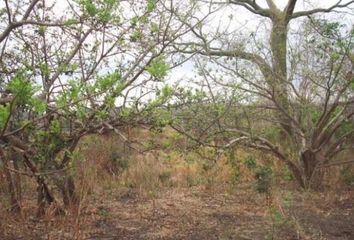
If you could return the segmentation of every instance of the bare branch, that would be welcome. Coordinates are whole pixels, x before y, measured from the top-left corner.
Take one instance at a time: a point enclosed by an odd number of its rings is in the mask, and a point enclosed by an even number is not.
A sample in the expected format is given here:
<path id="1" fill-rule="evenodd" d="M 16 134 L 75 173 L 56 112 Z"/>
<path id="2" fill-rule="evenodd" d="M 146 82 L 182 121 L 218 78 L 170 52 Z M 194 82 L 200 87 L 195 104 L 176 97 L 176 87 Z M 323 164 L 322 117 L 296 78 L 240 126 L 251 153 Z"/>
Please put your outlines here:
<path id="1" fill-rule="evenodd" d="M 294 11 L 296 3 L 297 3 L 297 0 L 289 0 L 287 5 L 284 10 L 286 18 L 286 21 L 290 20 L 290 18 L 292 15 Z"/>
<path id="2" fill-rule="evenodd" d="M 293 19 L 305 16 L 309 16 L 313 14 L 320 13 L 327 13 L 332 11 L 338 8 L 345 8 L 349 6 L 354 3 L 354 0 L 352 0 L 346 3 L 342 4 L 341 5 L 342 1 L 343 0 L 339 0 L 337 3 L 328 8 L 318 8 L 306 11 L 301 11 L 293 13 L 290 17 L 292 19 Z"/>
<path id="3" fill-rule="evenodd" d="M 255 14 L 270 18 L 271 17 L 271 13 L 269 9 L 265 9 L 261 7 L 253 0 L 230 0 L 229 3 L 236 5 L 241 6 L 245 8 L 249 11 Z"/>

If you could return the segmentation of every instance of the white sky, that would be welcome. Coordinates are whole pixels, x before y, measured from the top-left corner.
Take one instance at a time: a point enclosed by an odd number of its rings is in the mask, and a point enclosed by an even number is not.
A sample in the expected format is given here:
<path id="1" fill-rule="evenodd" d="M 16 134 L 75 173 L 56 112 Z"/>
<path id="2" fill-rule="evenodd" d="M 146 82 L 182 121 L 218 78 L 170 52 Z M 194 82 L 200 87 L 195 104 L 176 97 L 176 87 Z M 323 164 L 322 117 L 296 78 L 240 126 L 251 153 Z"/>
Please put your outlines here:
<path id="1" fill-rule="evenodd" d="M 260 16 L 256 16 L 245 9 L 239 6 L 232 6 L 224 9 L 215 14 L 214 15 L 212 24 L 216 27 L 220 24 L 227 22 L 228 16 L 233 15 L 233 17 L 231 25 L 233 30 L 238 30 L 246 34 L 256 30 L 260 24 L 265 24 L 268 20 L 265 18 Z M 327 8 L 338 2 L 338 0 L 299 0 L 296 6 L 295 11 L 309 10 L 315 8 Z M 193 62 L 188 62 L 183 65 L 177 68 L 172 71 L 169 77 L 173 80 L 186 79 L 194 78 L 193 67 Z M 354 4 L 352 4 L 352 9 L 339 9 L 346 13 L 326 13 L 326 16 L 348 24 L 349 26 L 354 24 Z M 286 0 L 274 0 L 274 1 L 278 8 L 283 9 L 286 5 L 288 1 Z M 266 0 L 258 0 L 257 2 L 261 7 L 268 8 Z M 291 26 L 296 27 L 296 20 L 290 23 L 293 25 Z M 350 1 L 348 0 L 343 0 L 343 3 Z"/>
<path id="2" fill-rule="evenodd" d="M 213 15 L 213 19 L 211 25 L 217 26 L 225 24 L 228 20 L 228 16 L 233 15 L 233 18 L 231 24 L 233 30 L 239 30 L 239 32 L 250 32 L 255 30 L 260 24 L 264 23 L 265 18 L 260 17 L 253 14 L 241 7 L 232 6 L 224 9 Z M 295 11 L 307 9 L 311 9 L 317 7 L 321 7 L 325 8 L 333 5 L 339 1 L 337 0 L 298 0 Z M 193 62 L 187 62 L 180 67 L 176 68 L 169 74 L 169 78 L 173 81 L 181 79 L 186 79 L 194 77 L 193 70 Z M 347 10 L 344 10 L 348 13 L 344 19 L 342 14 L 331 13 L 331 18 L 339 18 L 350 25 L 354 23 L 354 10 L 345 9 Z M 56 3 L 55 8 L 59 15 L 64 13 L 63 9 L 64 10 L 68 6 L 67 2 L 72 0 L 48 0 L 49 4 L 54 2 Z M 277 6 L 282 9 L 286 6 L 287 0 L 274 0 Z M 261 6 L 267 8 L 266 0 L 257 0 L 256 2 Z M 0 3 L 0 8 L 4 7 L 4 3 L 2 0 Z M 343 0 L 343 3 L 350 1 L 348 0 Z"/>

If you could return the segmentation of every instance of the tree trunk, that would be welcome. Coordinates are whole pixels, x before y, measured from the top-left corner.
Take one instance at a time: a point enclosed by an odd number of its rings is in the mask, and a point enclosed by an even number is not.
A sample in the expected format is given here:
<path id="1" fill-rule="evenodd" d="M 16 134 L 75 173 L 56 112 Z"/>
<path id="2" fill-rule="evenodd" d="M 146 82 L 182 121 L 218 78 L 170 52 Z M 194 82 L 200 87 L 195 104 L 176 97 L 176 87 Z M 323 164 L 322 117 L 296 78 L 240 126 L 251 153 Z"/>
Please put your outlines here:
<path id="1" fill-rule="evenodd" d="M 323 181 L 323 175 L 322 171 L 319 171 L 318 166 L 318 165 L 322 160 L 320 155 L 318 152 L 314 152 L 310 150 L 305 150 L 301 155 L 301 161 L 303 165 L 305 182 L 305 188 L 309 188 L 317 190 L 321 189 Z"/>
<path id="2" fill-rule="evenodd" d="M 12 150 L 11 153 L 11 154 L 13 161 L 13 165 L 15 170 L 18 171 L 18 173 L 15 173 L 15 177 L 14 178 L 17 198 L 20 204 L 21 204 L 22 200 L 22 185 L 21 176 L 19 172 L 20 168 L 19 164 L 22 159 L 21 160 L 21 155 L 16 152 L 16 151 Z"/>
<path id="3" fill-rule="evenodd" d="M 69 175 L 65 176 L 61 186 L 59 186 L 63 197 L 63 202 L 66 207 L 77 206 L 79 203 L 79 199 L 76 193 L 75 185 L 73 177 Z"/>
<path id="4" fill-rule="evenodd" d="M 269 87 L 273 92 L 273 96 L 275 103 L 279 109 L 276 117 L 278 118 L 283 131 L 282 137 L 285 138 L 293 135 L 292 123 L 286 115 L 290 113 L 290 106 L 288 93 L 287 74 L 287 41 L 288 23 L 284 20 L 282 16 L 275 16 L 272 20 L 272 27 L 270 39 L 270 45 L 272 53 L 273 77 L 269 83 L 268 81 Z M 283 114 L 285 110 L 287 114 Z"/>
<path id="5" fill-rule="evenodd" d="M 21 207 L 17 194 L 16 185 L 14 181 L 13 177 L 9 169 L 9 166 L 7 157 L 2 149 L 0 149 L 0 159 L 2 160 L 4 167 L 4 171 L 6 179 L 8 185 L 8 189 L 10 196 L 10 206 L 11 211 L 15 212 L 19 212 L 21 211 Z"/>
<path id="6" fill-rule="evenodd" d="M 21 211 L 21 207 L 19 201 L 17 197 L 16 190 L 16 186 L 14 182 L 14 180 L 11 173 L 8 169 L 8 164 L 6 163 L 4 165 L 4 171 L 6 178 L 7 183 L 8 185 L 8 189 L 10 196 L 10 208 L 12 212 L 17 212 L 17 213 Z M 5 162 L 7 161 L 3 161 Z"/>
<path id="7" fill-rule="evenodd" d="M 302 173 L 301 169 L 294 164 L 290 164 L 289 165 L 290 161 L 287 165 L 292 174 L 296 181 L 299 185 L 302 188 L 306 188 L 306 183 Z"/>

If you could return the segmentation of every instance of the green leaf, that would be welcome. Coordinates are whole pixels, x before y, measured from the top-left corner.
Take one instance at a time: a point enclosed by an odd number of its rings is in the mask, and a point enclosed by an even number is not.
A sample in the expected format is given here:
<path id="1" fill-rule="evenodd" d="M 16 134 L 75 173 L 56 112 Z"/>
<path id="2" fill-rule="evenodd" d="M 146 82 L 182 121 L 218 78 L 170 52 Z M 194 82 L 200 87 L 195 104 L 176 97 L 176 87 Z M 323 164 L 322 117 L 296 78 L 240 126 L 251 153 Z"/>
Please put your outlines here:
<path id="1" fill-rule="evenodd" d="M 93 17 L 97 14 L 97 10 L 98 11 L 96 7 L 93 3 L 92 0 L 84 0 L 80 1 L 80 3 L 83 7 L 85 11 L 89 14 L 89 16 Z"/>
<path id="2" fill-rule="evenodd" d="M 162 56 L 158 56 L 160 57 L 155 58 L 151 63 L 146 69 L 150 75 L 158 79 L 162 79 L 163 78 L 167 75 L 169 69 L 169 65 L 166 62 L 164 57 Z"/>
<path id="3" fill-rule="evenodd" d="M 149 12 L 149 13 L 153 11 L 156 7 L 156 0 L 148 0 L 147 3 L 147 12 Z"/>
<path id="4" fill-rule="evenodd" d="M 33 107 L 35 111 L 35 112 L 39 113 L 43 113 L 46 109 L 46 104 L 42 99 L 38 98 L 37 99 L 36 97 L 31 99 L 30 103 Z"/>
<path id="5" fill-rule="evenodd" d="M 8 90 L 13 93 L 16 97 L 16 100 L 18 104 L 28 104 L 30 100 L 31 99 L 38 88 L 29 81 L 29 76 L 28 76 L 23 72 L 25 71 L 19 71 L 9 83 L 8 86 Z"/>
<path id="6" fill-rule="evenodd" d="M 64 24 L 65 26 L 69 26 L 77 23 L 77 20 L 72 18 L 70 18 L 66 20 L 65 19 Z"/>
<path id="7" fill-rule="evenodd" d="M 2 129 L 4 126 L 10 113 L 9 107 L 7 104 L 6 106 L 0 105 L 0 128 Z"/>

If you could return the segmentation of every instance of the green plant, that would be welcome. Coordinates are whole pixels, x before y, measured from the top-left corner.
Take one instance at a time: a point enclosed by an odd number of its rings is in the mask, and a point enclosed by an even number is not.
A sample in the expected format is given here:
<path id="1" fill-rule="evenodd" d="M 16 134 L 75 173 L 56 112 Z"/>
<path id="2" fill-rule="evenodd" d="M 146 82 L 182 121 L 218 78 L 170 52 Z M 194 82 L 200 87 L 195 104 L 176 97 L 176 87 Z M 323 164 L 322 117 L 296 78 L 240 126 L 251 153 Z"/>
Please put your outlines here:
<path id="1" fill-rule="evenodd" d="M 283 170 L 283 179 L 287 181 L 291 181 L 295 179 L 294 178 L 291 172 L 287 166 L 285 166 Z"/>
<path id="2" fill-rule="evenodd" d="M 341 171 L 341 175 L 344 181 L 347 185 L 352 186 L 354 185 L 354 173 L 351 172 L 349 168 L 345 168 Z"/>
<path id="3" fill-rule="evenodd" d="M 273 177 L 273 173 L 271 167 L 267 166 L 262 166 L 258 168 L 257 168 L 255 172 L 256 185 L 255 188 L 257 192 L 262 193 L 269 193 L 271 188 L 271 185 Z"/>
<path id="4" fill-rule="evenodd" d="M 113 151 L 111 154 L 109 159 L 110 159 L 111 166 L 109 167 L 112 169 L 109 169 L 113 171 L 116 173 L 121 173 L 129 168 L 129 159 L 126 157 L 120 155 L 117 151 Z"/>
<path id="5" fill-rule="evenodd" d="M 256 168 L 257 166 L 257 160 L 255 156 L 253 155 L 249 155 L 245 158 L 244 162 L 247 168 L 251 170 Z"/>
<path id="6" fill-rule="evenodd" d="M 99 207 L 99 211 L 98 213 L 100 217 L 105 219 L 109 217 L 109 209 L 108 209 L 104 207 Z"/>

